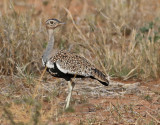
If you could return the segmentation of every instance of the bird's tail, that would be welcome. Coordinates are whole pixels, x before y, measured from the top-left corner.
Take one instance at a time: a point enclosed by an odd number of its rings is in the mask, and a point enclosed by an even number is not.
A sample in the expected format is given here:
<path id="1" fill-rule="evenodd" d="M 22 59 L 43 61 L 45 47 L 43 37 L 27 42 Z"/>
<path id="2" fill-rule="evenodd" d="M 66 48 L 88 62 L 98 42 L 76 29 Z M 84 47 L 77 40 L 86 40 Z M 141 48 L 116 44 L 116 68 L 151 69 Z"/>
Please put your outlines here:
<path id="1" fill-rule="evenodd" d="M 99 81 L 101 83 L 106 86 L 110 85 L 109 84 L 109 80 L 108 82 L 106 75 L 102 72 L 99 70 L 95 68 L 93 68 L 91 74 L 92 72 L 92 77 L 93 77 Z"/>

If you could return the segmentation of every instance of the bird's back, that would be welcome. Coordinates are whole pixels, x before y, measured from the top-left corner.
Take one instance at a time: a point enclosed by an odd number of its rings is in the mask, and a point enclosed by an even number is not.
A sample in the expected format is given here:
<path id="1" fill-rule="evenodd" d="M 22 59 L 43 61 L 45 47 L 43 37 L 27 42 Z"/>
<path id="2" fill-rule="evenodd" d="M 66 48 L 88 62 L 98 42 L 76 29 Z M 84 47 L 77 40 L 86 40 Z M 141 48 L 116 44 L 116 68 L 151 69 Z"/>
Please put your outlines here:
<path id="1" fill-rule="evenodd" d="M 91 77 L 96 79 L 100 82 L 105 85 L 108 85 L 109 83 L 107 79 L 105 74 L 96 68 L 88 61 L 83 57 L 79 56 L 75 54 L 70 53 L 66 51 L 59 51 L 58 53 L 51 57 L 49 61 L 50 61 L 50 64 L 52 64 L 56 66 L 62 73 L 67 74 L 76 75 L 86 77 Z"/>

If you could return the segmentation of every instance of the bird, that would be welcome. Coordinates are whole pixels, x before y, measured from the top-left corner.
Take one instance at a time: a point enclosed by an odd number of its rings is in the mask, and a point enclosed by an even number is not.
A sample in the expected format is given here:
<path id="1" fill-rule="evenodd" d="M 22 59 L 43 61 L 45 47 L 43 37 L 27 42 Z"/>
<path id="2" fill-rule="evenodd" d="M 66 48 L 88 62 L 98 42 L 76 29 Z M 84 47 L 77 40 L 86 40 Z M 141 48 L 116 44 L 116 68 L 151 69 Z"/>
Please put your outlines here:
<path id="1" fill-rule="evenodd" d="M 46 67 L 47 72 L 53 76 L 58 78 L 62 78 L 66 80 L 68 83 L 68 95 L 66 99 L 66 102 L 65 109 L 69 108 L 72 91 L 75 85 L 75 82 L 72 80 L 75 78 L 89 78 L 97 80 L 102 84 L 106 86 L 110 85 L 109 84 L 109 81 L 107 76 L 101 71 L 98 69 L 92 64 L 84 57 L 78 55 L 67 51 L 68 50 L 60 50 L 57 52 L 53 52 L 54 44 L 55 40 L 54 35 L 54 30 L 58 27 L 64 25 L 65 23 L 53 18 L 54 19 L 48 19 L 45 23 L 48 34 L 48 38 L 49 40 L 46 48 L 43 54 L 42 59 L 42 63 L 44 67 Z"/>

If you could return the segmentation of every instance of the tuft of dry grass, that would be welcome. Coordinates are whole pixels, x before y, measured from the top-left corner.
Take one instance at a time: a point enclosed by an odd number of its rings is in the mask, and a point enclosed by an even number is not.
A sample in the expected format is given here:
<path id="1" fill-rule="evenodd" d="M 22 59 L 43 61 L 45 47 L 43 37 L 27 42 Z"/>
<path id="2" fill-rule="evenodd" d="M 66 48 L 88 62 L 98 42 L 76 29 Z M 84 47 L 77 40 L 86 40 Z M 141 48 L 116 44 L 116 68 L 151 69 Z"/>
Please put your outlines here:
<path id="1" fill-rule="evenodd" d="M 64 8 L 64 12 L 69 15 L 67 19 L 66 17 L 67 24 L 65 29 L 64 34 L 58 34 L 59 30 L 56 34 L 56 39 L 57 39 L 55 48 L 64 49 L 68 48 L 72 51 L 88 57 L 90 61 L 94 57 L 93 63 L 97 66 L 102 68 L 104 72 L 108 73 L 113 77 L 119 77 L 124 79 L 128 79 L 133 78 L 139 79 L 158 78 L 160 69 L 159 54 L 160 33 L 159 26 L 160 19 L 158 17 L 158 8 L 152 16 L 152 20 L 146 22 L 144 19 L 145 8 L 139 8 L 145 3 L 136 1 L 136 0 L 128 2 L 129 1 L 107 1 L 103 0 L 100 2 L 93 1 L 92 6 L 95 8 L 90 10 L 90 12 L 83 11 L 83 17 L 79 16 L 83 19 L 77 19 L 73 17 L 72 12 L 66 8 Z M 0 37 L 0 42 L 1 46 L 0 53 L 0 73 L 3 75 L 9 75 L 18 74 L 23 76 L 25 74 L 36 74 L 40 72 L 41 66 L 41 56 L 44 49 L 47 43 L 47 34 L 43 24 L 45 22 L 44 18 L 40 17 L 34 17 L 34 9 L 26 13 L 19 13 L 14 10 L 14 6 L 7 14 L 3 14 L 0 18 Z M 87 6 L 89 4 L 83 3 Z M 141 9 L 139 13 L 136 12 Z"/>
<path id="2" fill-rule="evenodd" d="M 9 16 L 5 15 L 1 16 L 1 25 L 0 23 L 1 38 L 0 42 L 1 46 L 0 67 L 0 73 L 3 75 L 22 75 L 22 76 L 27 73 L 28 74 L 34 74 L 39 71 L 40 63 L 40 57 L 39 59 L 42 50 L 43 50 L 45 42 L 41 41 L 45 41 L 44 34 L 44 32 L 41 27 L 41 21 L 39 20 L 34 21 L 36 22 L 31 21 L 31 17 L 30 13 L 21 15 L 14 12 L 12 13 L 14 14 Z M 38 38 L 39 40 L 36 39 Z"/>

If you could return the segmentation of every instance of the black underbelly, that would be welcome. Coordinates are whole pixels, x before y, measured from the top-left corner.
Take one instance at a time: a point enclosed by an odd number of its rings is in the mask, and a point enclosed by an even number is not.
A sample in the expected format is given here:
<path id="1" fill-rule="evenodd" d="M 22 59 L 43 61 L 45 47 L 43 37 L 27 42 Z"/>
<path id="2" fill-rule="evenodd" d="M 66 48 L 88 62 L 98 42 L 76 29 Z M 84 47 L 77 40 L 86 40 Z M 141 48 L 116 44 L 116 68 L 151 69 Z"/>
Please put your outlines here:
<path id="1" fill-rule="evenodd" d="M 54 65 L 54 68 L 47 68 L 47 71 L 53 76 L 59 78 L 63 78 L 68 81 L 72 79 L 70 78 L 84 78 L 84 76 L 74 74 L 70 74 L 66 73 L 66 74 L 62 72 L 58 69 L 56 65 Z"/>

